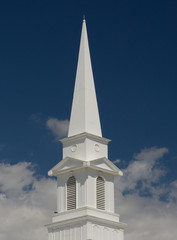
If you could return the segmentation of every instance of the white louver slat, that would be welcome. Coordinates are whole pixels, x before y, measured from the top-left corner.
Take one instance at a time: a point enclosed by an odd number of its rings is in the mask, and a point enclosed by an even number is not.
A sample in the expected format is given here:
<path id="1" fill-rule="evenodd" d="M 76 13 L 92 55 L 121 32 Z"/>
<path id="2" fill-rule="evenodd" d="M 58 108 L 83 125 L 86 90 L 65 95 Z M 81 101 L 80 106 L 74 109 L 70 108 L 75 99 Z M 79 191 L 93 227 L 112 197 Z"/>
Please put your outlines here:
<path id="1" fill-rule="evenodd" d="M 76 180 L 74 176 L 73 176 L 69 178 L 67 182 L 67 210 L 77 209 L 76 208 Z"/>
<path id="2" fill-rule="evenodd" d="M 98 209 L 105 210 L 105 183 L 103 178 L 99 176 L 98 178 L 97 176 L 96 185 L 96 193 L 97 207 Z"/>

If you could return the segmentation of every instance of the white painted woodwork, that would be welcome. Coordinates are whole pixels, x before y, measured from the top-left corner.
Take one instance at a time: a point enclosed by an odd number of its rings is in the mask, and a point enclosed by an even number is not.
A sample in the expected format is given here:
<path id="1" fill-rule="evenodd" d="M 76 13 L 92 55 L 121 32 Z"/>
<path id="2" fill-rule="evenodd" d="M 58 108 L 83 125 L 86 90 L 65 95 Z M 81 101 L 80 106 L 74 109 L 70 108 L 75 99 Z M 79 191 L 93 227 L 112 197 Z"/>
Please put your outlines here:
<path id="1" fill-rule="evenodd" d="M 123 230 L 120 228 L 115 229 L 115 227 L 110 225 L 106 226 L 103 224 L 98 223 L 94 221 L 87 221 L 85 220 L 80 223 L 77 223 L 69 225 L 57 226 L 52 228 L 49 228 L 49 236 L 48 240 L 116 240 L 123 239 Z"/>
<path id="2" fill-rule="evenodd" d="M 85 132 L 87 132 L 101 137 L 102 136 L 99 116 L 96 96 L 93 76 L 91 63 L 90 56 L 87 33 L 86 24 L 85 19 L 83 22 L 82 29 L 80 46 L 78 62 L 77 69 L 75 84 L 73 101 L 72 106 L 68 136 L 73 136 Z"/>
<path id="3" fill-rule="evenodd" d="M 105 158 L 101 158 L 95 159 L 91 161 L 85 161 L 78 159 L 67 157 L 64 159 L 51 169 L 48 173 L 49 176 L 58 176 L 65 173 L 72 172 L 78 170 L 80 170 L 84 168 L 91 169 L 103 172 L 111 175 L 118 176 L 122 176 L 123 174 L 121 170 L 117 167 L 108 159 L 104 157 Z"/>
<path id="4" fill-rule="evenodd" d="M 80 47 L 74 93 L 71 115 L 68 137 L 61 140 L 63 147 L 63 159 L 48 172 L 48 176 L 57 176 L 57 208 L 52 217 L 52 222 L 46 225 L 48 232 L 48 240 L 123 240 L 124 227 L 127 226 L 119 221 L 119 214 L 115 213 L 114 192 L 114 180 L 115 176 L 122 176 L 123 172 L 108 159 L 108 143 L 110 140 L 102 137 L 93 77 L 89 51 L 85 19 L 83 22 Z"/>
<path id="5" fill-rule="evenodd" d="M 68 172 L 59 176 L 58 175 L 57 188 L 57 211 L 58 213 L 67 211 L 67 200 L 66 202 L 67 196 L 67 181 L 69 177 L 74 175 L 76 179 L 76 200 L 77 198 L 76 208 L 89 207 L 93 208 L 97 208 L 96 203 L 96 181 L 97 177 L 101 175 L 105 180 L 105 210 L 108 212 L 114 212 L 114 176 L 112 176 L 103 172 L 101 173 L 91 169 L 83 168 L 84 169 L 74 171 L 74 173 Z"/>
<path id="6" fill-rule="evenodd" d="M 73 138 L 66 138 L 61 140 L 61 141 L 63 144 L 63 159 L 66 157 L 70 157 L 82 160 L 92 160 L 97 159 L 103 157 L 108 157 L 108 143 L 110 140 L 103 138 L 98 137 L 90 134 L 85 133 L 81 133 L 83 134 L 77 135 Z"/>

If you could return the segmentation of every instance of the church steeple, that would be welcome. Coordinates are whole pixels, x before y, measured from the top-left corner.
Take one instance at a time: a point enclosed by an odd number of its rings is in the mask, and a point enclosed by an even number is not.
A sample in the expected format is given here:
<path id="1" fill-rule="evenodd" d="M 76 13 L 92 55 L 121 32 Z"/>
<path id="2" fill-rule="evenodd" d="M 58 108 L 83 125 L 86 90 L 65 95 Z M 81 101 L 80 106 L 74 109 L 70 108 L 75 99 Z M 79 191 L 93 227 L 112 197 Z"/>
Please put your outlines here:
<path id="1" fill-rule="evenodd" d="M 79 54 L 77 69 L 74 93 L 70 121 L 68 137 L 82 133 L 86 132 L 100 137 L 102 136 L 100 122 L 98 109 L 95 89 L 91 61 L 87 34 L 86 23 L 85 19 L 83 20 Z"/>
<path id="2" fill-rule="evenodd" d="M 119 222 L 119 214 L 115 213 L 114 182 L 114 177 L 123 175 L 120 169 L 115 166 L 108 158 L 108 144 L 110 140 L 102 137 L 96 96 L 90 57 L 86 27 L 86 23 L 83 19 L 81 39 L 75 86 L 74 93 L 69 131 L 68 137 L 61 140 L 63 147 L 63 159 L 48 172 L 49 176 L 57 176 L 57 209 L 52 218 L 52 222 L 46 226 L 48 230 L 48 240 L 119 240 L 123 240 L 123 236 L 125 224 Z"/>

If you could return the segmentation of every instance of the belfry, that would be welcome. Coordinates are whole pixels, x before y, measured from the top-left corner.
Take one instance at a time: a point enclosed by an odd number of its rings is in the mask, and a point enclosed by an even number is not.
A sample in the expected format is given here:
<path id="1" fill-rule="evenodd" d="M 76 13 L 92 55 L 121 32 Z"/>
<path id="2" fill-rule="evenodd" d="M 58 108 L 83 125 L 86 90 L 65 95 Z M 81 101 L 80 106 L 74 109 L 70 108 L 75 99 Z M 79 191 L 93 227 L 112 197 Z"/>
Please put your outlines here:
<path id="1" fill-rule="evenodd" d="M 75 84 L 71 115 L 68 136 L 61 140 L 63 147 L 63 159 L 48 172 L 49 176 L 57 176 L 57 212 L 54 213 L 51 223 L 46 225 L 48 232 L 48 240 L 124 240 L 124 230 L 125 224 L 119 221 L 119 215 L 115 213 L 114 198 L 114 177 L 123 175 L 121 170 L 116 167 L 108 158 L 108 144 L 110 140 L 102 137 L 101 127 L 98 108 L 93 76 L 90 55 L 87 34 L 86 23 L 83 19 L 80 47 Z"/>

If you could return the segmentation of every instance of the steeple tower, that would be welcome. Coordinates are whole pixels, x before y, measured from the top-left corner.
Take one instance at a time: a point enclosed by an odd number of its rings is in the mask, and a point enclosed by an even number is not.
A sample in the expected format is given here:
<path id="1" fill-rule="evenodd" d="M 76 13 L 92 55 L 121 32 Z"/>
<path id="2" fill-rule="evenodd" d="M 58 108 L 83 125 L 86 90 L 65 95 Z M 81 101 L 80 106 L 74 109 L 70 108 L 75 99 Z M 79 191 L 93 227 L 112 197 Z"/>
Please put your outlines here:
<path id="1" fill-rule="evenodd" d="M 119 221 L 119 215 L 115 213 L 114 200 L 114 180 L 115 176 L 123 176 L 121 170 L 114 165 L 108 158 L 108 144 L 110 140 L 102 137 L 99 115 L 96 96 L 93 76 L 85 20 L 83 21 L 80 46 L 75 85 L 70 122 L 68 137 L 61 140 L 63 147 L 63 159 L 48 172 L 49 176 L 57 176 L 57 209 L 52 218 L 52 223 L 46 225 L 48 232 L 48 240 L 123 240 L 123 237 L 125 224 Z"/>
<path id="2" fill-rule="evenodd" d="M 99 116 L 96 96 L 93 76 L 91 63 L 90 56 L 88 41 L 86 25 L 86 21 L 83 19 L 81 38 L 79 54 L 77 70 L 76 77 L 74 93 L 70 122 L 68 137 L 85 132 L 93 134 L 101 137 L 102 136 Z"/>

